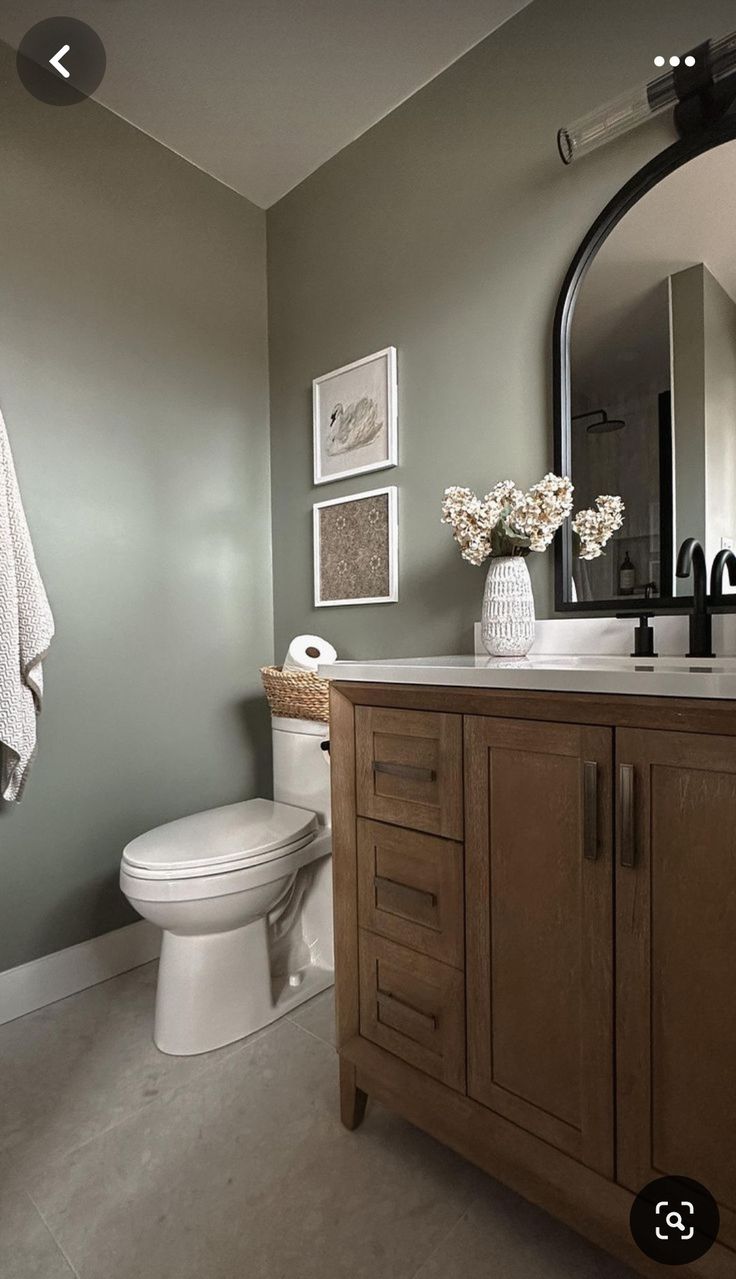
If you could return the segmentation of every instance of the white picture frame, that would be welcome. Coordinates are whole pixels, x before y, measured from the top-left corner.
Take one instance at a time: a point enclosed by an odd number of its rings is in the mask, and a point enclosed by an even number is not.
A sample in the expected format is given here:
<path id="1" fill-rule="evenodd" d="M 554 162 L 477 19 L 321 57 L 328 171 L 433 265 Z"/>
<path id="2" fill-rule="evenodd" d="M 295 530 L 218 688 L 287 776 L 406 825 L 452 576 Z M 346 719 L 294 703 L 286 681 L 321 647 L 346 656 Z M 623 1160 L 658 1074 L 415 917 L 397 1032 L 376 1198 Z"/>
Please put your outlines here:
<path id="1" fill-rule="evenodd" d="M 315 486 L 396 466 L 398 462 L 398 388 L 396 347 L 390 346 L 313 380 L 312 387 L 313 421 L 313 473 Z"/>
<path id="2" fill-rule="evenodd" d="M 398 491 L 396 485 L 324 501 L 313 504 L 313 547 L 314 607 L 327 607 L 398 602 Z M 336 589 L 334 598 L 324 591 L 323 557 L 326 553 L 326 540 L 329 535 L 336 539 L 340 536 L 341 529 L 323 530 L 322 512 L 333 511 L 342 506 L 356 507 L 370 499 L 374 500 L 372 510 L 376 509 L 375 499 L 386 497 L 385 533 L 385 547 L 376 527 L 377 552 L 366 562 L 371 553 L 369 537 L 363 538 L 359 519 L 349 519 L 345 527 L 345 536 L 358 544 L 359 554 L 346 545 L 344 576 L 347 580 L 352 575 L 356 582 L 356 595 Z M 376 575 L 386 578 L 386 592 L 378 594 L 360 592 L 360 580 L 366 577 L 370 580 Z M 342 565 L 339 561 L 327 575 L 340 582 Z M 374 571 L 372 562 L 379 555 L 385 556 L 385 562 Z M 331 553 L 333 558 L 340 553 L 337 541 Z M 366 519 L 372 512 L 366 511 Z"/>

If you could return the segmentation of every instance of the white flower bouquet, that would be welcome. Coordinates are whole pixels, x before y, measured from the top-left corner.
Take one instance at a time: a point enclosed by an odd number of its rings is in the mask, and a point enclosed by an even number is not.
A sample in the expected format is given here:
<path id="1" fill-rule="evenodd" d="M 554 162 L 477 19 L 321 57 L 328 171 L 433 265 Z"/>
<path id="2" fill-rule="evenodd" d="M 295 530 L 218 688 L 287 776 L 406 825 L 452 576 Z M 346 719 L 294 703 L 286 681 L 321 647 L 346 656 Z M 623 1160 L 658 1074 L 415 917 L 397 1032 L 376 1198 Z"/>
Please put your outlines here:
<path id="1" fill-rule="evenodd" d="M 479 565 L 489 558 L 527 556 L 531 551 L 542 552 L 549 547 L 557 530 L 573 512 L 573 486 L 569 478 L 550 473 L 524 493 L 510 480 L 499 482 L 483 499 L 479 498 L 469 489 L 455 486 L 446 488 L 442 508 L 442 522 L 450 525 L 463 557 L 471 564 Z M 598 558 L 613 534 L 623 523 L 624 505 L 619 496 L 601 495 L 596 500 L 596 507 L 581 511 L 573 518 L 572 526 L 580 541 L 579 554 L 582 559 Z"/>

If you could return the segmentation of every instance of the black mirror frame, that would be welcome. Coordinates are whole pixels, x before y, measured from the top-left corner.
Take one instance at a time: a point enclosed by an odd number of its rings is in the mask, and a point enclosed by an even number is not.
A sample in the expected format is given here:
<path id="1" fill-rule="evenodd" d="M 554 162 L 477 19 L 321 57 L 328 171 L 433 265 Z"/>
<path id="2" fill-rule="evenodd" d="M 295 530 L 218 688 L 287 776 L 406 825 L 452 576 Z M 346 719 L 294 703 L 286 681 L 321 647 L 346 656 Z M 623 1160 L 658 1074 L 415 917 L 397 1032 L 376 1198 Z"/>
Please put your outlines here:
<path id="1" fill-rule="evenodd" d="M 647 163 L 610 200 L 588 231 L 575 254 L 562 284 L 553 320 L 553 396 L 554 470 L 559 475 L 569 474 L 571 461 L 570 408 L 570 331 L 576 301 L 589 266 L 604 242 L 619 222 L 639 200 L 661 181 L 690 160 L 707 151 L 736 138 L 736 114 L 729 114 L 716 123 L 676 142 Z M 628 604 L 624 598 L 580 602 L 569 599 L 569 584 L 572 580 L 572 531 L 568 520 L 556 536 L 554 548 L 554 606 L 557 613 L 594 613 L 615 614 Z M 646 601 L 647 611 L 670 614 L 689 609 L 693 598 L 686 596 L 660 596 Z M 736 611 L 736 604 L 718 609 L 718 611 Z M 636 601 L 631 601 L 632 612 Z"/>

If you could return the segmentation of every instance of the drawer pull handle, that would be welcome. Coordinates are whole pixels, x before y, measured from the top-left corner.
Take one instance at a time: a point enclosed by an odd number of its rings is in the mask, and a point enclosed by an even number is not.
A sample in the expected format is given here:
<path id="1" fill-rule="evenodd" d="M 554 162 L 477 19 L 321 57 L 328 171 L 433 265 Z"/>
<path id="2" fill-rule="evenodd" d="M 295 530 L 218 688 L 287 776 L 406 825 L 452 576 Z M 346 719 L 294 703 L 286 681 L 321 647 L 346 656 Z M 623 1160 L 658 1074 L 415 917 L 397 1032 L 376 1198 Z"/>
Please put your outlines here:
<path id="1" fill-rule="evenodd" d="M 407 764 L 393 763 L 381 761 L 373 761 L 373 768 L 374 772 L 420 781 L 434 782 L 437 776 L 436 771 L 431 768 Z"/>
<path id="2" fill-rule="evenodd" d="M 388 888 L 414 898 L 419 897 L 427 899 L 432 907 L 436 906 L 437 902 L 437 895 L 429 890 L 425 890 L 409 885 L 404 884 L 384 876 L 374 875 L 374 884 L 376 888 Z"/>
<path id="3" fill-rule="evenodd" d="M 379 989 L 377 993 L 377 1002 L 380 1015 L 380 1008 L 383 1003 L 389 1008 L 393 1007 L 401 1010 L 402 1013 L 407 1014 L 419 1023 L 428 1026 L 432 1031 L 436 1031 L 438 1025 L 437 1018 L 433 1015 L 422 1012 L 414 1008 L 409 1004 L 390 993 Z"/>
<path id="4" fill-rule="evenodd" d="M 635 808 L 634 785 L 635 776 L 634 765 L 622 764 L 619 771 L 620 838 L 620 863 L 622 867 L 631 868 L 635 866 L 636 857 L 634 812 Z"/>
<path id="5" fill-rule="evenodd" d="M 584 857 L 594 862 L 598 856 L 597 799 L 598 765 L 596 761 L 585 761 L 583 765 L 583 847 Z"/>

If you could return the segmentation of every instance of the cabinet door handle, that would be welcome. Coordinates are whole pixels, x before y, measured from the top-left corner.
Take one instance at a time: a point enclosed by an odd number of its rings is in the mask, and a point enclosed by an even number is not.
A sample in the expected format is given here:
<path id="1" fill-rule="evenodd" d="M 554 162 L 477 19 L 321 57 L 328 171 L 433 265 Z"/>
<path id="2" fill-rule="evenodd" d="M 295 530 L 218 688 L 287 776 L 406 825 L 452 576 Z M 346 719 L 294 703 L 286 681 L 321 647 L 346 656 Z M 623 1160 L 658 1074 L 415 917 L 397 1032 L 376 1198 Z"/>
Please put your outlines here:
<path id="1" fill-rule="evenodd" d="M 636 858 L 634 813 L 635 809 L 634 789 L 635 775 L 634 765 L 622 764 L 619 770 L 620 841 L 620 863 L 622 867 L 634 868 Z"/>
<path id="2" fill-rule="evenodd" d="M 585 761 L 583 765 L 583 847 L 584 857 L 594 862 L 598 856 L 597 790 L 598 776 L 598 765 L 596 761 Z"/>
<path id="3" fill-rule="evenodd" d="M 373 761 L 373 772 L 415 780 L 419 780 L 432 782 L 436 780 L 436 773 L 434 769 L 407 764 L 392 763 L 381 761 Z"/>
<path id="4" fill-rule="evenodd" d="M 433 1032 L 437 1030 L 438 1022 L 436 1016 L 422 1012 L 391 993 L 378 989 L 377 994 L 377 1002 L 380 1020 L 380 1011 L 382 1004 L 388 1010 L 393 1010 L 408 1020 L 409 1024 L 413 1023 L 417 1028 L 421 1027 Z"/>
<path id="5" fill-rule="evenodd" d="M 428 890 L 424 890 L 411 885 L 404 884 L 384 876 L 374 875 L 374 884 L 376 889 L 383 888 L 389 889 L 395 893 L 406 896 L 410 902 L 415 901 L 419 898 L 427 900 L 430 906 L 434 907 L 438 903 L 436 894 Z"/>

